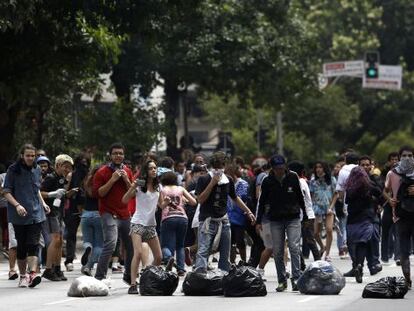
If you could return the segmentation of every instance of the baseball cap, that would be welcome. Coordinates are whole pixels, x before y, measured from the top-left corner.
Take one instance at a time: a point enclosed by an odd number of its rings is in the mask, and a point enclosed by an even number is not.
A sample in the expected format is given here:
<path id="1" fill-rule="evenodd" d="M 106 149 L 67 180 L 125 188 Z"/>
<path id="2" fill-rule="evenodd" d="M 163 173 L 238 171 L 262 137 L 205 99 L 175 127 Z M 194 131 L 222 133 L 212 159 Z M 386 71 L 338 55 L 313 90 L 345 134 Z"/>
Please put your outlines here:
<path id="1" fill-rule="evenodd" d="M 39 156 L 36 161 L 36 163 L 45 162 L 49 162 L 47 163 L 51 164 L 51 161 L 47 158 L 49 157 L 43 156 Z"/>
<path id="2" fill-rule="evenodd" d="M 286 162 L 285 158 L 281 155 L 275 155 L 271 157 L 270 161 L 270 165 L 273 167 L 286 164 Z"/>
<path id="3" fill-rule="evenodd" d="M 55 162 L 56 166 L 58 164 L 62 164 L 66 162 L 68 162 L 72 165 L 74 165 L 74 161 L 73 161 L 72 157 L 68 156 L 70 155 L 65 154 L 61 154 L 59 155 L 55 158 Z"/>

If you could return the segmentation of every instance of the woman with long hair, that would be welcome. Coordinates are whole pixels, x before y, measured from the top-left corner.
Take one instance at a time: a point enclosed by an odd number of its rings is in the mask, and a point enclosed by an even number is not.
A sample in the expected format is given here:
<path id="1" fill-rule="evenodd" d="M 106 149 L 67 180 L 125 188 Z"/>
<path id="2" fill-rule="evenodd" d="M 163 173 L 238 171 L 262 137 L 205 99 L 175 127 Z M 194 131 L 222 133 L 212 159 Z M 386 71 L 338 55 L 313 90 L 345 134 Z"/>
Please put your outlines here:
<path id="1" fill-rule="evenodd" d="M 315 163 L 313 171 L 314 176 L 310 182 L 310 189 L 315 217 L 315 239 L 321 249 L 321 258 L 324 252 L 326 261 L 331 261 L 330 253 L 333 237 L 333 228 L 335 216 L 334 210 L 330 208 L 331 201 L 335 192 L 336 180 L 331 174 L 329 167 L 325 162 L 319 161 Z M 321 236 L 322 226 L 325 222 L 326 238 L 326 245 L 325 247 L 322 241 Z"/>
<path id="2" fill-rule="evenodd" d="M 153 265 L 161 265 L 161 250 L 159 241 L 156 230 L 156 223 L 155 214 L 158 205 L 161 205 L 162 196 L 160 194 L 159 184 L 157 176 L 157 164 L 152 160 L 148 160 L 142 168 L 140 178 L 135 180 L 129 189 L 121 199 L 124 204 L 128 203 L 131 198 L 136 197 L 136 210 L 131 220 L 131 225 L 130 234 L 132 241 L 134 252 L 131 264 L 131 285 L 127 294 L 138 294 L 136 282 L 137 274 L 143 251 L 142 243 L 147 242 L 153 254 L 154 258 Z"/>
<path id="3" fill-rule="evenodd" d="M 161 177 L 162 188 L 161 193 L 168 204 L 162 209 L 161 220 L 161 246 L 164 262 L 166 263 L 173 257 L 176 252 L 177 264 L 177 272 L 179 276 L 183 276 L 185 273 L 185 253 L 184 246 L 188 223 L 188 219 L 184 207 L 184 200 L 187 200 L 189 204 L 193 206 L 197 205 L 197 201 L 193 198 L 189 192 L 181 186 L 177 186 L 177 175 L 173 172 L 166 172 Z"/>
<path id="4" fill-rule="evenodd" d="M 369 241 L 376 235 L 379 239 L 379 233 L 377 228 L 374 224 L 376 217 L 376 209 L 378 204 L 378 200 L 382 194 L 381 189 L 371 181 L 365 170 L 358 166 L 353 168 L 345 185 L 345 202 L 348 206 L 347 235 L 347 239 L 348 247 L 352 247 L 351 255 L 355 278 L 358 283 L 362 283 L 363 268 L 364 260 L 370 247 Z"/>

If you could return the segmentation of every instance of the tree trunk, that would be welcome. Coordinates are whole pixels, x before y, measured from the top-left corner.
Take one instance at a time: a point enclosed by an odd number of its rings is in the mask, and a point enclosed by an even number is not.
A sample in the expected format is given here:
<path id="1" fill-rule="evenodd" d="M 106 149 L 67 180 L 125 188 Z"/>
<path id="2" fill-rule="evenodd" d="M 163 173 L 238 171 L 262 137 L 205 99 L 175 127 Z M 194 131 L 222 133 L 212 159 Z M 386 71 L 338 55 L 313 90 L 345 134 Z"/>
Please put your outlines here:
<path id="1" fill-rule="evenodd" d="M 167 151 L 167 155 L 176 160 L 179 156 L 177 146 L 177 126 L 175 121 L 178 116 L 179 108 L 179 92 L 177 88 L 178 84 L 176 81 L 172 80 L 166 79 L 164 84 L 165 100 L 164 110 L 166 123 L 166 133 Z"/>
<path id="2" fill-rule="evenodd" d="M 15 149 L 13 137 L 14 138 L 16 120 L 18 115 L 19 107 L 18 105 L 14 105 L 8 109 L 5 102 L 0 99 L 0 105 L 6 108 L 0 110 L 2 116 L 0 119 L 0 163 L 6 163 L 11 160 L 13 160 L 14 152 Z"/>

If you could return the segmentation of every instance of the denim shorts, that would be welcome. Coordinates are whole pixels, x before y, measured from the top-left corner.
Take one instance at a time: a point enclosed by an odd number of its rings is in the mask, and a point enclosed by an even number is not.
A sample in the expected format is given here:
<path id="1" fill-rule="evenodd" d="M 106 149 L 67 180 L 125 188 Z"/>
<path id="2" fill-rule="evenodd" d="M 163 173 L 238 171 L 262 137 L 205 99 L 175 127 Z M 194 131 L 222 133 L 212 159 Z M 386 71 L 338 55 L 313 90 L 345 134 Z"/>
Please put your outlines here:
<path id="1" fill-rule="evenodd" d="M 143 242 L 146 242 L 152 239 L 157 237 L 156 226 L 146 226 L 139 224 L 135 224 L 131 223 L 130 231 L 130 235 L 133 233 L 140 235 Z"/>

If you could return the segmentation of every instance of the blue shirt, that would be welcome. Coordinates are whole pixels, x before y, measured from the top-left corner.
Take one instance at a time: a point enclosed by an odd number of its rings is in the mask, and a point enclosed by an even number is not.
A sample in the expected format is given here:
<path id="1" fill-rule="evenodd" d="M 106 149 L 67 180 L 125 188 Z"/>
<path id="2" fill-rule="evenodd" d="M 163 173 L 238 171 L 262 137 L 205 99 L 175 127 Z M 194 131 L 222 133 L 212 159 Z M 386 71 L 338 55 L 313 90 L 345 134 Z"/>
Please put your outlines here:
<path id="1" fill-rule="evenodd" d="M 26 225 L 38 223 L 45 221 L 45 212 L 39 196 L 39 192 L 41 181 L 41 171 L 39 167 L 26 167 L 20 160 L 9 167 L 5 179 L 3 189 L 5 193 L 10 193 L 16 200 L 16 201 L 26 209 L 27 215 L 23 217 L 18 215 L 15 206 L 8 204 L 8 222 L 17 225 Z"/>

